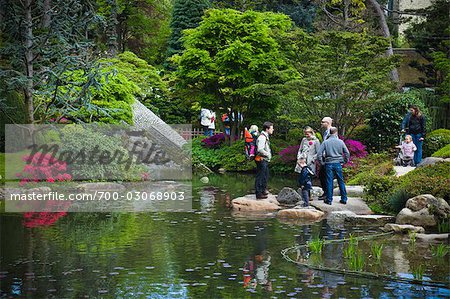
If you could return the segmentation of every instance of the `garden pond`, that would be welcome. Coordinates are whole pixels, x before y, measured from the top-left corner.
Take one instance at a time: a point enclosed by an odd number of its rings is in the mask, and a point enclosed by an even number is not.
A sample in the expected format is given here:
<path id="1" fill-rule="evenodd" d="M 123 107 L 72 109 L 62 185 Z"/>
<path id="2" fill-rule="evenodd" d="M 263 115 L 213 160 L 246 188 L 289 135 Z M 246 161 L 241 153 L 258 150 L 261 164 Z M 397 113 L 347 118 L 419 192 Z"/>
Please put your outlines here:
<path id="1" fill-rule="evenodd" d="M 437 298 L 450 297 L 449 280 L 449 254 L 438 256 L 436 247 L 393 236 L 386 236 L 357 242 L 354 247 L 356 259 L 348 257 L 350 241 L 323 244 L 320 251 L 314 252 L 312 246 L 297 247 L 313 240 L 333 240 L 378 234 L 382 231 L 376 226 L 333 225 L 325 221 L 302 225 L 283 222 L 273 217 L 245 217 L 234 215 L 230 209 L 232 199 L 250 192 L 254 183 L 253 175 L 235 174 L 209 175 L 209 184 L 202 184 L 197 176 L 193 181 L 193 210 L 189 212 L 119 213 L 72 213 L 56 216 L 60 219 L 49 219 L 51 225 L 42 220 L 32 225 L 25 223 L 20 214 L 2 214 L 1 220 L 0 298 L 250 298 L 254 297 L 275 298 L 425 298 Z M 269 184 L 274 194 L 285 186 L 295 187 L 295 178 L 273 176 Z M 370 272 L 373 276 L 343 274 L 344 270 Z M 397 279 L 374 278 L 376 274 L 393 276 Z M 376 259 L 374 248 L 382 246 L 380 256 Z M 318 267 L 326 267 L 332 271 L 317 270 Z M 311 265 L 312 269 L 293 262 Z M 414 278 L 426 283 L 414 283 Z"/>

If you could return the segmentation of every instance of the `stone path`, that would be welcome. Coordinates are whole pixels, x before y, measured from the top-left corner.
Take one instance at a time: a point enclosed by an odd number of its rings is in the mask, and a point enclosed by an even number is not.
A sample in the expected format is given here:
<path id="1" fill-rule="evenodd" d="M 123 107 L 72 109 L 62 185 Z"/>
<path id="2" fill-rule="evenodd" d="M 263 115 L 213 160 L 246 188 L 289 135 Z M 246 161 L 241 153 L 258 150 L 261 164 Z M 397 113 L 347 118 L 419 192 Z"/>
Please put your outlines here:
<path id="1" fill-rule="evenodd" d="M 339 203 L 340 197 L 338 196 L 333 196 L 333 200 L 332 205 L 325 204 L 323 200 L 314 200 L 310 202 L 310 205 L 326 213 L 330 213 L 336 211 L 349 211 L 359 215 L 369 215 L 373 214 L 373 213 L 366 203 L 360 198 L 354 197 L 349 197 L 346 205 Z"/>
<path id="2" fill-rule="evenodd" d="M 409 166 L 405 167 L 401 166 L 394 166 L 394 169 L 396 173 L 397 178 L 398 177 L 404 175 L 409 172 L 414 170 L 416 167 Z"/>

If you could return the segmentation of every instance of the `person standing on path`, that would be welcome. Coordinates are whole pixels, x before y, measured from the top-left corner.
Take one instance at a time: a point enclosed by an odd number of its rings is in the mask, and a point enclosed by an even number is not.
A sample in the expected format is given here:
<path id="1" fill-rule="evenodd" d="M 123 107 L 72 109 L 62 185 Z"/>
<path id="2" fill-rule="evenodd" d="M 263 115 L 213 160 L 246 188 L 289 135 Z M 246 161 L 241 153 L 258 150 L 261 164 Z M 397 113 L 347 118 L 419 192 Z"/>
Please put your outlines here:
<path id="1" fill-rule="evenodd" d="M 350 158 L 350 153 L 344 142 L 338 138 L 338 131 L 336 127 L 330 127 L 330 136 L 322 144 L 319 150 L 318 157 L 322 160 L 322 164 L 325 164 L 326 180 L 326 196 L 325 203 L 331 205 L 333 198 L 333 181 L 334 175 L 336 175 L 338 182 L 341 198 L 340 203 L 345 204 L 347 203 L 347 194 L 343 176 L 342 165 L 348 162 Z"/>
<path id="2" fill-rule="evenodd" d="M 307 165 L 314 173 L 314 175 L 317 175 L 316 167 L 315 163 L 317 159 L 317 155 L 320 145 L 320 143 L 316 136 L 315 137 L 314 130 L 308 126 L 304 128 L 304 132 L 305 136 L 302 140 L 297 154 L 297 162 L 296 166 L 294 170 L 295 172 L 300 173 L 301 172 L 301 168 L 298 163 L 301 158 L 305 159 Z"/>
<path id="3" fill-rule="evenodd" d="M 204 135 L 207 136 L 212 136 L 212 132 L 209 128 L 211 124 L 211 119 L 213 115 L 212 116 L 212 111 L 206 108 L 202 108 L 201 110 L 200 119 L 201 125 L 204 131 Z"/>
<path id="4" fill-rule="evenodd" d="M 418 149 L 414 152 L 414 165 L 418 165 L 422 160 L 422 147 L 423 143 L 426 133 L 426 121 L 425 117 L 421 112 L 417 105 L 409 105 L 409 112 L 405 116 L 402 122 L 401 126 L 402 132 L 411 135 L 413 142 Z"/>
<path id="5" fill-rule="evenodd" d="M 269 122 L 265 122 L 263 125 L 261 134 L 259 136 L 256 143 L 256 148 L 257 154 L 255 160 L 257 167 L 257 172 L 255 182 L 255 191 L 257 199 L 263 199 L 268 197 L 267 187 L 269 176 L 269 170 L 268 166 L 272 156 L 270 145 L 269 136 L 273 134 L 274 129 L 273 127 L 273 123 Z"/>
<path id="6" fill-rule="evenodd" d="M 320 182 L 322 190 L 323 191 L 321 196 L 319 196 L 318 200 L 325 200 L 326 198 L 326 183 L 327 185 L 326 178 L 326 173 L 324 165 L 321 165 L 324 167 L 318 171 L 318 175 Z M 332 126 L 332 121 L 333 121 L 331 117 L 324 117 L 321 121 L 321 125 L 325 130 L 323 134 L 322 135 L 323 139 L 322 143 L 323 142 L 330 136 L 330 129 Z"/>

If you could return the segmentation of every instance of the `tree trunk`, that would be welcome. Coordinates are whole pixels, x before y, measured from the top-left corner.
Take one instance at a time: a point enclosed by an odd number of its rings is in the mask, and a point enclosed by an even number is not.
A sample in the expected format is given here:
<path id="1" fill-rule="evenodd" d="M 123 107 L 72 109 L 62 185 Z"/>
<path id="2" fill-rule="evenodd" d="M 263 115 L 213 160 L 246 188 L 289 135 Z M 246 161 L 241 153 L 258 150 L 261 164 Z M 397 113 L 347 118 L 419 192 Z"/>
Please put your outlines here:
<path id="1" fill-rule="evenodd" d="M 33 93 L 34 86 L 33 79 L 34 74 L 33 61 L 34 57 L 33 52 L 33 34 L 32 30 L 33 26 L 32 13 L 32 0 L 24 0 L 23 5 L 24 5 L 25 21 L 24 41 L 25 47 L 25 64 L 27 79 L 27 83 L 24 87 L 24 97 L 26 109 L 27 117 L 29 123 L 34 123 L 34 116 Z"/>
<path id="2" fill-rule="evenodd" d="M 50 27 L 51 19 L 51 0 L 44 0 L 43 3 L 43 11 L 42 26 L 45 30 L 46 29 Z"/>
<path id="3" fill-rule="evenodd" d="M 388 39 L 389 43 L 389 47 L 386 52 L 387 57 L 388 56 L 393 56 L 393 49 L 392 45 L 391 36 L 384 13 L 380 5 L 377 1 L 378 0 L 369 0 L 370 3 L 374 8 L 376 12 L 380 22 L 381 27 L 383 32 L 383 36 Z M 396 68 L 394 68 L 391 72 L 391 80 L 397 83 L 398 85 L 399 81 L 399 77 L 398 72 Z"/>
<path id="4" fill-rule="evenodd" d="M 117 13 L 118 9 L 117 0 L 108 0 L 109 4 L 111 7 L 110 15 L 108 19 L 107 39 L 108 47 L 108 56 L 113 57 L 117 54 L 118 50 L 118 44 L 117 23 L 118 25 Z"/>

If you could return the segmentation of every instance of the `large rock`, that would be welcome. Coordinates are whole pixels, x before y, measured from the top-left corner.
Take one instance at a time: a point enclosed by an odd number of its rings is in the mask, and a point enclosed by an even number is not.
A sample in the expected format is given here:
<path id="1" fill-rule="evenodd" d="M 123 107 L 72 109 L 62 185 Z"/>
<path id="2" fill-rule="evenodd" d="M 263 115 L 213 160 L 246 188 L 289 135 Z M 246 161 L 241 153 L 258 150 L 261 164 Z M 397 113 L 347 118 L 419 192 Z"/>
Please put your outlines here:
<path id="1" fill-rule="evenodd" d="M 388 232 L 392 231 L 396 233 L 401 233 L 405 234 L 411 232 L 420 233 L 424 233 L 425 231 L 424 227 L 409 225 L 404 225 L 389 223 L 390 224 L 386 224 L 383 228 L 383 231 Z"/>
<path id="2" fill-rule="evenodd" d="M 399 224 L 408 224 L 421 226 L 428 227 L 436 226 L 437 224 L 434 215 L 430 214 L 427 208 L 414 212 L 407 208 L 403 208 L 399 213 L 396 218 L 396 223 Z"/>
<path id="3" fill-rule="evenodd" d="M 350 211 L 336 211 L 330 213 L 327 218 L 327 221 L 334 223 L 346 223 L 354 225 L 385 225 L 386 223 L 390 223 L 395 221 L 395 217 L 391 216 L 381 215 L 358 215 Z"/>
<path id="4" fill-rule="evenodd" d="M 291 209 L 284 209 L 278 212 L 277 215 L 278 219 L 279 218 L 300 219 L 318 221 L 322 219 L 324 215 L 324 212 L 317 210 L 313 208 L 293 208 Z"/>
<path id="5" fill-rule="evenodd" d="M 355 185 L 354 186 L 350 185 L 348 186 L 346 186 L 347 196 L 350 197 L 362 197 L 364 192 L 364 188 L 363 186 Z M 333 191 L 333 195 L 336 196 L 340 195 L 340 193 L 339 188 L 335 188 Z"/>
<path id="6" fill-rule="evenodd" d="M 444 162 L 445 160 L 444 158 L 432 157 L 426 157 L 428 158 L 424 158 L 417 166 L 418 167 L 422 167 L 430 165 L 433 165 L 440 162 Z"/>
<path id="7" fill-rule="evenodd" d="M 432 214 L 437 216 L 440 218 L 446 218 L 450 213 L 450 206 L 445 200 L 440 198 L 436 198 L 432 195 L 428 194 L 420 195 L 409 199 L 406 203 L 406 208 L 410 209 L 411 211 L 415 212 L 419 211 L 423 209 L 428 209 Z"/>
<path id="8" fill-rule="evenodd" d="M 448 242 L 449 236 L 449 234 L 448 233 L 444 234 L 424 234 L 420 233 L 416 235 L 417 240 L 425 242 L 441 242 L 443 241 Z"/>
<path id="9" fill-rule="evenodd" d="M 232 200 L 232 206 L 234 211 L 247 212 L 265 212 L 276 211 L 282 208 L 279 205 L 277 200 L 274 195 L 270 194 L 267 199 L 257 200 L 255 194 L 250 194 L 245 196 L 237 198 Z"/>
<path id="10" fill-rule="evenodd" d="M 343 204 L 339 203 L 340 197 L 334 195 L 332 205 L 325 204 L 324 201 L 318 201 L 320 200 L 310 202 L 310 205 L 326 213 L 330 213 L 336 211 L 350 211 L 356 214 L 361 215 L 367 215 L 374 214 L 364 201 L 360 198 L 351 198 L 353 197 L 348 198 L 347 204 Z"/>
<path id="11" fill-rule="evenodd" d="M 277 197 L 277 199 L 280 204 L 291 205 L 295 205 L 297 202 L 302 201 L 301 195 L 296 191 L 293 189 L 288 187 L 284 187 L 279 193 Z"/>
<path id="12" fill-rule="evenodd" d="M 87 183 L 79 184 L 77 187 L 78 190 L 86 192 L 105 191 L 123 191 L 126 189 L 124 185 L 116 183 L 108 182 L 98 182 L 94 183 Z"/>

